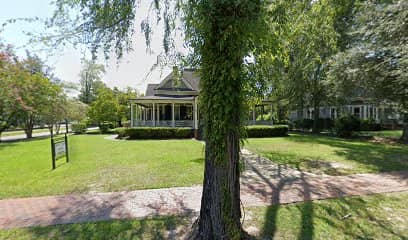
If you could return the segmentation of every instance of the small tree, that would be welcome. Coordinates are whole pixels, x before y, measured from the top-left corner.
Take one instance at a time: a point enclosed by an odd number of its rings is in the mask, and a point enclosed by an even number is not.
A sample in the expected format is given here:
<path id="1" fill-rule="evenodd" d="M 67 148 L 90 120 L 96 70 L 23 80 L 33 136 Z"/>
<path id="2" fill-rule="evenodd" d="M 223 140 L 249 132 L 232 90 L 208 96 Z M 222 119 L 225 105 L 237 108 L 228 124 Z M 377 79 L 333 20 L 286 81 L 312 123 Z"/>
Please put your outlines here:
<path id="1" fill-rule="evenodd" d="M 14 82 L 14 78 L 16 74 L 17 69 L 13 59 L 14 57 L 11 47 L 4 46 L 0 43 L 0 137 L 2 132 L 8 128 L 15 120 L 17 99 Z"/>
<path id="2" fill-rule="evenodd" d="M 89 116 L 90 120 L 97 123 L 100 127 L 103 122 L 109 122 L 114 123 L 118 121 L 118 115 L 119 105 L 116 98 L 111 89 L 106 88 L 100 90 L 95 100 L 91 105 L 89 111 Z"/>
<path id="3" fill-rule="evenodd" d="M 102 64 L 98 64 L 94 61 L 90 60 L 84 60 L 83 67 L 80 73 L 80 81 L 81 87 L 80 91 L 79 100 L 86 104 L 91 104 L 96 98 L 97 92 L 100 84 L 97 83 L 101 82 L 102 73 L 103 74 L 105 73 L 105 69 Z"/>
<path id="4" fill-rule="evenodd" d="M 65 114 L 65 118 L 70 121 L 79 122 L 80 122 L 86 119 L 88 113 L 89 107 L 89 106 L 78 100 L 70 99 L 68 101 L 67 99 L 65 110 L 66 108 Z"/>

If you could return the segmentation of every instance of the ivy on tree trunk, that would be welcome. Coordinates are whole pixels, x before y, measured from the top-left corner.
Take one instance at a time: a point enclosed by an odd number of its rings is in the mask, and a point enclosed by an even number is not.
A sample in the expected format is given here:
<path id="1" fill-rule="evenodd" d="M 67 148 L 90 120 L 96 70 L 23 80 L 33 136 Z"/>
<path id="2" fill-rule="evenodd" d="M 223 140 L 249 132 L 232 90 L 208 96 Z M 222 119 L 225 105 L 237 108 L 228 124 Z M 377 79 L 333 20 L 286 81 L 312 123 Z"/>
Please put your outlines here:
<path id="1" fill-rule="evenodd" d="M 201 76 L 200 109 L 203 115 L 204 127 L 204 136 L 206 145 L 205 158 L 205 170 L 200 215 L 190 238 L 195 239 L 243 239 L 246 235 L 241 226 L 239 167 L 240 140 L 242 128 L 243 102 L 243 87 L 245 82 L 244 69 L 244 57 L 249 54 L 249 42 L 254 24 L 259 18 L 261 2 L 252 0 L 235 1 L 231 0 L 210 0 L 192 3 L 193 11 L 199 18 L 195 19 L 196 25 L 192 26 L 195 31 L 195 36 L 199 36 L 201 40 L 195 47 L 201 56 L 200 69 Z"/>

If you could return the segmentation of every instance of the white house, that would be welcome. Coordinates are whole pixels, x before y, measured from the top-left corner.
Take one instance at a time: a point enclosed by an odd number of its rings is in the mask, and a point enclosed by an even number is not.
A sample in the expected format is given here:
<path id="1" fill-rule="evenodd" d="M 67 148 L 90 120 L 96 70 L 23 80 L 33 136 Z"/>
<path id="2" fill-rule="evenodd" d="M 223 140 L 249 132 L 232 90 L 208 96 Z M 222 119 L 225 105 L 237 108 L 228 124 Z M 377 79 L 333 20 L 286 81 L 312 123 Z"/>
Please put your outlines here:
<path id="1" fill-rule="evenodd" d="M 180 77 L 176 78 L 172 72 L 167 76 L 158 84 L 148 84 L 146 91 L 145 96 L 140 97 L 130 100 L 131 112 L 131 127 L 190 127 L 194 129 L 199 129 L 199 118 L 198 101 L 200 90 L 199 86 L 200 78 L 199 74 L 193 69 L 184 69 Z M 257 121 L 257 114 L 263 116 L 265 110 L 272 111 L 272 105 L 271 101 L 264 100 L 260 105 L 253 108 L 248 119 L 248 125 L 273 125 L 272 119 L 262 119 Z"/>

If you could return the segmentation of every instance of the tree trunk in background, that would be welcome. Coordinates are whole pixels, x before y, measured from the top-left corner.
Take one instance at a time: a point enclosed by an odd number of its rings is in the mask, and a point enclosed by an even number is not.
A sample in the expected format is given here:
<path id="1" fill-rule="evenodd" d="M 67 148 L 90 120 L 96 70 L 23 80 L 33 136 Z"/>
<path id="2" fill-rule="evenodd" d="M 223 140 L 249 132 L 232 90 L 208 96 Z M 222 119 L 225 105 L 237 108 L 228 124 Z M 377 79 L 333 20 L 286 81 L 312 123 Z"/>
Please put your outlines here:
<path id="1" fill-rule="evenodd" d="M 316 71 L 313 77 L 313 92 L 312 96 L 313 100 L 313 106 L 314 110 L 313 119 L 314 120 L 313 123 L 312 132 L 314 133 L 318 133 L 320 132 L 319 125 L 318 120 L 319 122 L 320 110 L 320 100 L 321 93 L 319 87 L 319 83 L 321 71 L 322 64 L 318 64 Z"/>
<path id="2" fill-rule="evenodd" d="M 404 115 L 403 130 L 402 136 L 401 136 L 400 140 L 406 143 L 408 143 L 408 113 L 405 113 Z"/>
<path id="3" fill-rule="evenodd" d="M 318 120 L 319 122 L 320 114 L 320 108 L 318 103 L 315 99 L 314 104 L 313 123 L 312 132 L 314 133 L 318 133 L 320 132 L 319 125 Z"/>
<path id="4" fill-rule="evenodd" d="M 27 113 L 28 116 L 27 117 L 24 130 L 26 134 L 27 139 L 32 138 L 32 134 L 34 125 L 34 118 L 32 113 Z"/>

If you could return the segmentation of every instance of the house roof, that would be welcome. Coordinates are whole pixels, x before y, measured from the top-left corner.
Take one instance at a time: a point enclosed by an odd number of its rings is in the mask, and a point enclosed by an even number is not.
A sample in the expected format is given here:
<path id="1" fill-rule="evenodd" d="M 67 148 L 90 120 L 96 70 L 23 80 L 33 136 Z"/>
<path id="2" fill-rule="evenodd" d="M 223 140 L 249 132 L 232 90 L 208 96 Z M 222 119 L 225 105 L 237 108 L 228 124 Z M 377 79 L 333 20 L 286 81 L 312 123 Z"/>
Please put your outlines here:
<path id="1" fill-rule="evenodd" d="M 166 88 L 164 87 L 167 82 L 173 79 L 173 74 L 171 73 L 164 78 L 159 84 L 148 84 L 147 87 L 146 91 L 145 96 L 154 96 L 158 95 L 157 90 L 178 91 L 192 91 L 199 92 L 199 87 L 200 77 L 198 73 L 193 69 L 184 69 L 182 77 L 182 80 L 185 84 L 184 89 L 178 89 Z M 176 96 L 177 98 L 177 93 Z"/>
<path id="2" fill-rule="evenodd" d="M 193 69 L 185 69 L 183 72 L 183 79 L 189 83 L 195 91 L 199 91 L 199 87 L 200 77 L 198 72 Z"/>
<path id="3" fill-rule="evenodd" d="M 154 91 L 157 86 L 158 88 L 159 84 L 148 84 L 147 87 L 145 96 L 154 96 L 155 91 Z"/>
<path id="4" fill-rule="evenodd" d="M 187 100 L 194 100 L 194 97 L 190 96 L 184 97 L 186 96 L 179 96 L 181 97 L 175 96 L 144 96 L 133 99 L 129 99 L 132 100 L 166 100 L 170 99 Z"/>

